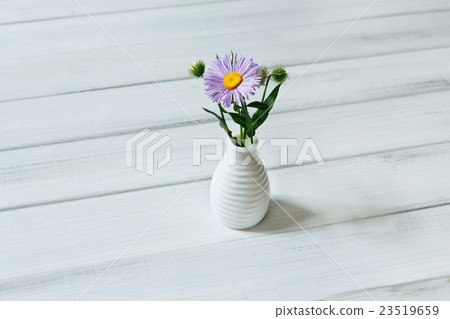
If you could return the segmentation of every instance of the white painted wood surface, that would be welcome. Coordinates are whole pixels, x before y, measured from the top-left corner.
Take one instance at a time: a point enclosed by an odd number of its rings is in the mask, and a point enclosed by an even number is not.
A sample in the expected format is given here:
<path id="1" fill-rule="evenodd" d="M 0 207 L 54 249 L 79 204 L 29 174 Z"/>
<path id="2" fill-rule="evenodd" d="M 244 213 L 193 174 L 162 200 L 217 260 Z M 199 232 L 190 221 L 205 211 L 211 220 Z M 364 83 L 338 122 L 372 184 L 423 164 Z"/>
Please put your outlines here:
<path id="1" fill-rule="evenodd" d="M 163 217 L 99 280 L 84 294 L 82 299 L 225 300 L 365 299 L 369 298 L 274 202 L 270 206 L 268 215 L 255 229 L 235 232 L 220 225 L 211 214 L 208 199 L 210 179 L 216 162 L 202 162 L 202 166 L 192 166 L 192 138 L 223 137 L 218 125 L 201 110 L 201 106 L 212 106 L 203 95 L 202 82 L 186 78 L 186 66 L 197 57 L 209 60 L 216 54 L 232 49 L 247 53 L 263 64 L 285 63 L 291 76 L 286 88 L 370 5 L 371 1 L 286 1 L 274 7 L 272 1 L 99 1 L 79 1 L 159 82 L 199 122 L 198 126 L 71 1 L 5 1 L 0 4 L 0 190 L 0 299 L 75 300 L 132 242 L 167 209 Z M 267 162 L 273 197 L 377 300 L 449 299 L 450 255 L 450 49 L 450 3 L 442 0 L 379 1 L 277 102 L 276 109 L 258 133 L 259 138 L 298 138 L 301 144 L 305 138 L 314 138 L 327 164 L 293 165 L 300 146 L 290 148 L 289 166 L 280 165 L 278 148 L 267 143 L 261 154 Z M 172 161 L 152 177 L 125 167 L 125 141 L 146 126 L 172 136 Z"/>

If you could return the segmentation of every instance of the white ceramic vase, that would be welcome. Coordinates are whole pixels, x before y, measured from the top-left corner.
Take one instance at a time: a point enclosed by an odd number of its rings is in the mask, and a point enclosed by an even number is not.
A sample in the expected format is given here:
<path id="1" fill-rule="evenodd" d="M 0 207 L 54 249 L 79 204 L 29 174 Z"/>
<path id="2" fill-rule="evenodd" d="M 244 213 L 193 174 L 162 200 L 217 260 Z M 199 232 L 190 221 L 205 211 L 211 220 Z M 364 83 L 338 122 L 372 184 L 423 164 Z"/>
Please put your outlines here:
<path id="1" fill-rule="evenodd" d="M 234 229 L 246 229 L 257 225 L 263 218 L 267 211 L 270 199 L 270 190 L 269 181 L 266 170 L 259 155 L 257 147 L 258 140 L 255 138 L 254 143 L 245 147 L 238 147 L 233 142 L 229 141 L 223 160 L 218 165 L 215 171 L 211 182 L 210 195 L 211 206 L 214 213 L 223 224 Z"/>

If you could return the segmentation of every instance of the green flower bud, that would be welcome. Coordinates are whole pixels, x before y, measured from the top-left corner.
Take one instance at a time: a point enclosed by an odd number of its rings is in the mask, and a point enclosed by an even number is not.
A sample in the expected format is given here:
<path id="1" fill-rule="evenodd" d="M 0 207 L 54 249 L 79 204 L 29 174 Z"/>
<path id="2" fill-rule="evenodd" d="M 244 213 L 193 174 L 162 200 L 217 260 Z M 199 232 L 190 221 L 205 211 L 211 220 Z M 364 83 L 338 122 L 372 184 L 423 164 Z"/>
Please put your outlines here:
<path id="1" fill-rule="evenodd" d="M 267 67 L 263 66 L 260 66 L 258 69 L 258 70 L 261 74 L 260 85 L 264 85 L 267 79 L 268 75 L 269 72 Z"/>
<path id="2" fill-rule="evenodd" d="M 189 74 L 193 77 L 202 78 L 205 71 L 205 65 L 203 61 L 201 60 L 200 60 L 193 62 L 190 66 L 189 70 Z"/>
<path id="3" fill-rule="evenodd" d="M 280 66 L 277 66 L 273 68 L 271 73 L 271 77 L 274 81 L 278 83 L 282 83 L 286 81 L 288 79 L 288 75 L 284 67 Z"/>

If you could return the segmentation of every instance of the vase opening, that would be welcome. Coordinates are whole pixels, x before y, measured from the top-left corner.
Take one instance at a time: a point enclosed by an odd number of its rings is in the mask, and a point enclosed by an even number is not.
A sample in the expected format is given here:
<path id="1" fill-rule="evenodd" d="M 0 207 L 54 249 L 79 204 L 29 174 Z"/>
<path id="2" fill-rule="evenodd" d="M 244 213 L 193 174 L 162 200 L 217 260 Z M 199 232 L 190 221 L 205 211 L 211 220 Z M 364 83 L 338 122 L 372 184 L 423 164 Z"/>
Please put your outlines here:
<path id="1" fill-rule="evenodd" d="M 258 140 L 257 137 L 253 137 L 253 144 L 250 138 L 246 137 L 244 142 L 244 146 L 242 146 L 240 145 L 242 140 L 240 134 L 237 135 L 233 136 L 235 138 L 231 138 L 228 140 L 230 145 L 231 144 L 234 147 L 238 149 L 245 149 L 250 147 L 255 146 L 258 144 Z"/>
<path id="2" fill-rule="evenodd" d="M 240 135 L 235 135 L 236 140 L 232 139 L 228 140 L 227 150 L 225 155 L 225 159 L 228 165 L 252 165 L 256 164 L 261 165 L 265 165 L 265 163 L 259 155 L 258 140 L 255 136 L 253 139 L 253 144 L 247 137 L 244 147 L 237 145 L 240 141 Z"/>

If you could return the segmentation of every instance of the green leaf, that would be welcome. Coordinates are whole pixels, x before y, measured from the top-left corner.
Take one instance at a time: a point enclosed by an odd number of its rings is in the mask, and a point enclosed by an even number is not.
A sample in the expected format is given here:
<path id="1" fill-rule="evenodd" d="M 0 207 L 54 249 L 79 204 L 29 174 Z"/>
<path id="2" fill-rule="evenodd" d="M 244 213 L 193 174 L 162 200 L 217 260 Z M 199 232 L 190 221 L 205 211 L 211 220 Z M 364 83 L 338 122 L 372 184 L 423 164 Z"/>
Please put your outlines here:
<path id="1" fill-rule="evenodd" d="M 281 84 L 278 84 L 272 91 L 266 99 L 265 98 L 264 104 L 268 105 L 268 108 L 264 110 L 260 109 L 259 109 L 254 113 L 252 117 L 253 123 L 253 129 L 255 130 L 261 126 L 267 118 L 270 111 L 273 107 L 279 91 Z"/>
<path id="2" fill-rule="evenodd" d="M 248 104 L 247 103 L 247 107 L 251 107 L 256 108 L 260 110 L 265 110 L 269 108 L 269 105 L 268 104 L 255 101 L 256 102 L 252 102 Z"/>
<path id="3" fill-rule="evenodd" d="M 253 129 L 254 130 L 256 131 L 257 128 L 262 125 L 267 118 L 268 116 L 269 110 L 263 111 L 264 110 L 259 110 L 255 112 L 252 117 Z"/>
<path id="4" fill-rule="evenodd" d="M 227 112 L 230 116 L 234 122 L 243 127 L 246 127 L 246 124 L 245 117 L 239 114 L 231 112 Z"/>
<path id="5" fill-rule="evenodd" d="M 248 112 L 244 112 L 245 121 L 246 123 L 247 135 L 252 139 L 254 135 L 255 130 L 254 128 L 253 121 Z"/>
<path id="6" fill-rule="evenodd" d="M 230 116 L 234 122 L 243 127 L 246 127 L 245 117 L 243 115 L 236 113 L 226 111 L 223 107 L 219 106 L 223 112 L 229 115 L 231 115 Z"/>
<path id="7" fill-rule="evenodd" d="M 207 109 L 203 107 L 204 110 L 209 113 L 213 115 L 218 119 L 220 127 L 221 127 L 225 130 L 226 134 L 230 137 L 232 137 L 232 133 L 229 129 L 225 120 L 220 116 L 214 112 Z"/>
<path id="8" fill-rule="evenodd" d="M 273 106 L 277 97 L 281 84 L 278 84 L 272 91 L 269 95 L 265 100 L 264 103 L 268 105 L 270 110 Z"/>

